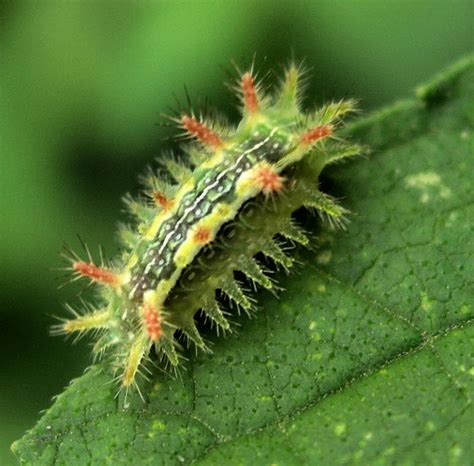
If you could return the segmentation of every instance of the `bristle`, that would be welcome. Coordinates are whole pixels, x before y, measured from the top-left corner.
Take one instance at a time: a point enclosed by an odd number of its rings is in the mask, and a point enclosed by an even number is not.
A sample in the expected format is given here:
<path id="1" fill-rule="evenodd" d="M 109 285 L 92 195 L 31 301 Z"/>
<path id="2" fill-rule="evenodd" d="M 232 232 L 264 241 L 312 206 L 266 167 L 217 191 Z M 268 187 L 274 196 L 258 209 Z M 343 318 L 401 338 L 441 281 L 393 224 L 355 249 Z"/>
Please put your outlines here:
<path id="1" fill-rule="evenodd" d="M 94 345 L 92 350 L 93 354 L 94 362 L 96 362 L 102 358 L 105 352 L 113 346 L 113 345 L 119 343 L 110 337 L 110 334 L 104 334 L 98 339 Z"/>
<path id="2" fill-rule="evenodd" d="M 223 142 L 219 136 L 213 131 L 195 118 L 190 116 L 184 115 L 181 120 L 182 125 L 186 131 L 197 138 L 201 143 L 214 149 L 222 148 Z"/>
<path id="3" fill-rule="evenodd" d="M 147 334 L 151 340 L 155 342 L 159 340 L 162 334 L 161 323 L 161 319 L 159 310 L 156 306 L 149 302 L 145 302 L 144 306 L 143 315 L 144 322 Z"/>
<path id="4" fill-rule="evenodd" d="M 272 281 L 266 276 L 262 269 L 262 266 L 258 264 L 256 260 L 252 258 L 247 259 L 242 259 L 238 265 L 240 271 L 250 279 L 255 282 L 267 289 L 272 289 L 273 285 Z"/>
<path id="5" fill-rule="evenodd" d="M 136 199 L 128 194 L 123 197 L 123 201 L 125 204 L 127 209 L 135 218 L 139 222 L 148 220 L 153 216 L 154 212 L 150 207 L 146 201 L 146 199 Z"/>
<path id="6" fill-rule="evenodd" d="M 129 352 L 127 358 L 124 371 L 122 377 L 122 383 L 123 387 L 127 388 L 134 384 L 135 384 L 135 380 L 138 369 L 142 361 L 144 355 L 148 352 L 150 345 L 148 338 L 145 334 L 139 334 L 135 339 Z"/>
<path id="7" fill-rule="evenodd" d="M 162 351 L 164 356 L 166 356 L 166 362 L 169 363 L 173 368 L 179 365 L 180 358 L 183 356 L 179 356 L 176 350 L 176 342 L 168 338 L 161 338 L 155 345 L 155 347 Z"/>
<path id="8" fill-rule="evenodd" d="M 255 169 L 254 179 L 256 184 L 260 187 L 261 191 L 266 195 L 279 192 L 283 189 L 284 185 L 284 178 L 280 176 L 276 170 L 269 164 L 265 163 Z"/>
<path id="9" fill-rule="evenodd" d="M 126 247 L 133 249 L 139 241 L 140 237 L 132 226 L 122 223 L 118 223 L 118 236 L 121 243 Z"/>
<path id="10" fill-rule="evenodd" d="M 61 326 L 64 333 L 82 332 L 100 328 L 107 328 L 110 324 L 111 318 L 112 316 L 110 310 L 106 310 L 87 314 L 80 316 L 72 320 L 66 320 L 64 324 Z"/>
<path id="11" fill-rule="evenodd" d="M 242 77 L 241 83 L 242 89 L 243 100 L 244 106 L 246 111 L 250 113 L 255 113 L 258 109 L 258 101 L 256 89 L 253 77 L 252 77 L 251 73 L 247 72 Z"/>
<path id="12" fill-rule="evenodd" d="M 184 184 L 188 179 L 192 177 L 192 171 L 186 166 L 182 163 L 177 161 L 173 158 L 169 157 L 164 157 L 162 161 L 163 164 L 166 168 L 171 176 L 180 184 Z"/>
<path id="13" fill-rule="evenodd" d="M 222 292 L 223 292 L 238 305 L 247 310 L 251 308 L 252 304 L 244 293 L 239 285 L 235 280 L 231 279 L 232 280 L 226 280 L 223 284 L 221 288 Z"/>
<path id="14" fill-rule="evenodd" d="M 338 204 L 333 198 L 326 194 L 325 194 L 318 190 L 307 190 L 304 203 L 305 207 L 315 208 L 323 220 L 327 220 L 330 224 L 332 226 L 336 228 L 344 228 L 346 217 L 349 211 Z"/>
<path id="15" fill-rule="evenodd" d="M 322 109 L 317 112 L 311 119 L 316 122 L 320 125 L 326 125 L 332 123 L 337 123 L 343 117 L 350 113 L 355 112 L 356 102 L 357 101 L 350 99 L 346 100 L 342 100 L 325 105 Z"/>
<path id="16" fill-rule="evenodd" d="M 286 238 L 302 245 L 307 245 L 309 242 L 309 240 L 303 229 L 299 226 L 292 220 L 289 220 L 282 228 L 280 234 Z"/>
<path id="17" fill-rule="evenodd" d="M 284 253 L 280 246 L 274 240 L 270 240 L 264 244 L 261 248 L 262 253 L 266 256 L 271 258 L 274 262 L 282 266 L 286 269 L 290 268 L 293 264 L 293 259 Z"/>
<path id="18" fill-rule="evenodd" d="M 81 276 L 89 278 L 93 281 L 102 283 L 108 285 L 115 286 L 119 284 L 119 277 L 115 273 L 110 270 L 96 265 L 92 263 L 88 263 L 83 261 L 77 261 L 73 263 L 73 269 Z"/>
<path id="19" fill-rule="evenodd" d="M 192 321 L 185 324 L 181 329 L 184 334 L 188 339 L 188 340 L 193 342 L 196 347 L 206 352 L 210 351 L 209 350 L 206 344 L 202 338 L 200 334 L 193 321 Z"/>
<path id="20" fill-rule="evenodd" d="M 325 152 L 323 155 L 326 164 L 330 164 L 338 162 L 350 157 L 356 156 L 361 154 L 362 150 L 361 146 L 355 145 L 344 145 L 340 146 L 337 146 L 334 148 Z"/>
<path id="21" fill-rule="evenodd" d="M 230 327 L 229 323 L 225 316 L 223 312 L 220 308 L 218 302 L 213 299 L 211 303 L 203 308 L 202 311 L 210 318 L 220 327 L 225 330 L 228 330 Z"/>
<path id="22" fill-rule="evenodd" d="M 145 187 L 145 190 L 150 192 L 159 191 L 164 193 L 168 197 L 172 197 L 176 194 L 177 186 L 173 184 L 169 178 L 168 173 L 164 173 L 160 170 L 159 174 L 156 173 L 149 168 L 145 175 L 139 178 Z M 159 163 L 170 158 L 170 154 L 164 153 L 158 160 Z"/>
<path id="23" fill-rule="evenodd" d="M 277 97 L 276 105 L 283 109 L 287 109 L 298 108 L 299 103 L 300 83 L 300 72 L 296 65 L 292 64 L 286 69 L 284 79 Z"/>
<path id="24" fill-rule="evenodd" d="M 333 133 L 333 127 L 330 125 L 321 125 L 311 129 L 302 134 L 300 138 L 300 141 L 302 144 L 309 145 L 321 139 L 325 138 L 329 136 Z"/>
<path id="25" fill-rule="evenodd" d="M 145 193 L 152 200 L 155 205 L 155 215 L 156 213 L 156 206 L 159 210 L 168 211 L 174 206 L 174 196 L 176 195 L 177 185 L 173 185 L 168 179 L 164 179 L 164 175 L 158 176 L 149 170 L 146 176 L 142 177 L 141 180 L 144 185 L 146 190 Z M 167 160 L 171 157 L 165 155 L 160 159 L 160 163 L 163 163 L 162 160 Z"/>

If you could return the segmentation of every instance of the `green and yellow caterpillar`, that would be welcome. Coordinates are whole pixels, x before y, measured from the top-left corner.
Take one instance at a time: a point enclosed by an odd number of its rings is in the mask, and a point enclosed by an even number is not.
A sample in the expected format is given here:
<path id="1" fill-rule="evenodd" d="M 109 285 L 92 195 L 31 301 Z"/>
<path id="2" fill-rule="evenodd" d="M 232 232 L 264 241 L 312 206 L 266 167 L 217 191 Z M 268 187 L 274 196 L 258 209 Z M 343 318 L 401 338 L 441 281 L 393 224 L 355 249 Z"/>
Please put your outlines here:
<path id="1" fill-rule="evenodd" d="M 349 100 L 332 103 L 310 113 L 301 111 L 301 68 L 293 64 L 288 66 L 274 96 L 264 95 L 251 70 L 243 73 L 239 80 L 243 117 L 237 128 L 218 128 L 191 115 L 181 115 L 176 121 L 196 142 L 187 147 L 188 165 L 171 158 L 164 162 L 173 182 L 153 174 L 146 177 L 148 201 L 127 201 L 129 208 L 137 218 L 136 225 L 121 229 L 124 252 L 111 266 L 95 265 L 90 258 L 85 261 L 76 256 L 71 258 L 71 269 L 76 276 L 93 280 L 101 289 L 101 299 L 96 309 L 79 312 L 70 320 L 64 320 L 55 328 L 58 333 L 86 332 L 93 330 L 97 338 L 93 351 L 98 355 L 108 354 L 124 389 L 137 385 L 137 377 L 150 359 L 150 350 L 154 347 L 157 355 L 173 367 L 178 366 L 180 359 L 177 331 L 202 350 L 207 348 L 195 324 L 195 313 L 202 312 L 219 330 L 226 331 L 231 327 L 221 297 L 226 297 L 240 308 L 250 313 L 255 305 L 235 273 L 270 290 L 275 286 L 257 257 L 264 256 L 287 270 L 294 262 L 285 252 L 284 241 L 308 245 L 308 237 L 292 218 L 293 212 L 302 207 L 313 208 L 337 226 L 342 224 L 347 211 L 318 189 L 318 176 L 326 165 L 360 153 L 360 146 L 346 143 L 336 135 L 343 117 L 354 109 L 354 102 Z"/>

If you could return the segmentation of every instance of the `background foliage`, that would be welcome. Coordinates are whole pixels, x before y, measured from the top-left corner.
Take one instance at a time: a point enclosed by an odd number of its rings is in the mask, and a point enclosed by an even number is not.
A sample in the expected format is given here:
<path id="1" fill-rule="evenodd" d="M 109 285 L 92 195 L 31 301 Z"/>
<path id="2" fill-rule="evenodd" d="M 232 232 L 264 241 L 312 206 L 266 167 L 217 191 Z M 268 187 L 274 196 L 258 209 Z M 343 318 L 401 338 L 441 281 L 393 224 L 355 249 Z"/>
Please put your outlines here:
<path id="1" fill-rule="evenodd" d="M 18 2 L 1 4 L 1 168 L 0 172 L 1 206 L 0 276 L 2 280 L 0 326 L 0 464 L 13 462 L 8 445 L 34 423 L 40 410 L 50 405 L 50 399 L 89 363 L 89 351 L 84 343 L 75 346 L 47 336 L 52 314 L 61 314 L 64 300 L 74 301 L 78 290 L 71 287 L 57 291 L 59 274 L 48 269 L 62 265 L 57 253 L 64 240 L 77 248 L 76 232 L 93 245 L 103 243 L 109 252 L 113 252 L 115 224 L 121 214 L 120 194 L 137 190 L 137 176 L 163 149 L 178 146 L 161 140 L 173 133 L 156 125 L 161 111 L 174 107 L 173 93 L 183 100 L 185 83 L 192 96 L 207 96 L 214 106 L 236 119 L 233 102 L 222 86 L 231 58 L 245 66 L 255 52 L 264 69 L 285 62 L 291 54 L 305 59 L 314 69 L 307 93 L 313 103 L 344 96 L 359 96 L 363 110 L 370 110 L 408 94 L 411 88 L 471 49 L 470 17 L 473 4 L 469 1 L 437 2 L 425 1 L 378 2 L 374 1 L 343 2 L 263 2 L 190 2 L 104 3 Z"/>

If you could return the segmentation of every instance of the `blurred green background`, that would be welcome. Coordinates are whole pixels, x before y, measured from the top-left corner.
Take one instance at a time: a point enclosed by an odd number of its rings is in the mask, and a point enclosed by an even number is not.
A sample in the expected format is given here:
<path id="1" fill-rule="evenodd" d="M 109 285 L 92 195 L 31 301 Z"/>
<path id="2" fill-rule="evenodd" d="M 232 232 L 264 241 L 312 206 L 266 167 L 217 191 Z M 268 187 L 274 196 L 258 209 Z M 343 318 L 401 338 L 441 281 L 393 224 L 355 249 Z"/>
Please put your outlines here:
<path id="1" fill-rule="evenodd" d="M 52 315 L 64 315 L 63 302 L 76 303 L 80 287 L 57 288 L 65 279 L 54 268 L 64 265 L 58 253 L 65 242 L 80 251 L 79 233 L 97 254 L 96 244 L 103 244 L 110 255 L 116 248 L 114 234 L 117 220 L 124 220 L 120 195 L 138 190 L 137 176 L 165 149 L 179 149 L 176 142 L 163 140 L 173 134 L 170 129 L 159 127 L 160 113 L 178 108 L 174 97 L 185 103 L 184 84 L 196 102 L 205 98 L 236 122 L 235 100 L 224 87 L 232 59 L 245 68 L 256 52 L 256 63 L 264 70 L 286 63 L 290 57 L 303 58 L 312 69 L 308 92 L 312 103 L 347 96 L 360 97 L 362 110 L 369 111 L 411 94 L 413 87 L 472 50 L 474 1 L 373 0 L 292 2 L 238 1 L 210 2 L 151 1 L 141 2 L 51 2 L 1 2 L 0 7 L 0 181 L 1 193 L 0 252 L 1 302 L 0 325 L 0 465 L 16 463 L 8 446 L 26 430 L 72 378 L 79 375 L 91 360 L 87 342 L 72 343 L 48 336 L 48 327 L 54 322 Z"/>

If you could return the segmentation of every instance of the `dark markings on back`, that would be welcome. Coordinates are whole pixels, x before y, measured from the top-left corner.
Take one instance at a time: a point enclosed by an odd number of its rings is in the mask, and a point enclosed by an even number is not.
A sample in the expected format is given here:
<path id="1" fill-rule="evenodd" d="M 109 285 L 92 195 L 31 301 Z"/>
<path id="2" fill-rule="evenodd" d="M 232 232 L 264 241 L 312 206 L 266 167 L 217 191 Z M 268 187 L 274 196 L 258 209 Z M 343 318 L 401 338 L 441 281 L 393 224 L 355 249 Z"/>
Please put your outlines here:
<path id="1" fill-rule="evenodd" d="M 196 183 L 195 188 L 184 196 L 177 210 L 173 216 L 161 224 L 160 228 L 153 241 L 149 243 L 142 260 L 138 262 L 132 270 L 132 276 L 130 284 L 134 299 L 141 299 L 146 290 L 155 288 L 161 280 L 170 278 L 176 269 L 174 258 L 179 247 L 186 239 L 189 229 L 201 219 L 209 215 L 217 204 L 222 202 L 231 203 L 235 198 L 235 186 L 240 175 L 260 161 L 265 160 L 273 162 L 279 159 L 287 148 L 285 139 L 275 137 L 250 153 L 242 157 L 238 164 L 235 163 L 243 153 L 255 147 L 266 138 L 262 136 L 253 136 L 227 154 L 223 163 L 201 173 Z"/>

